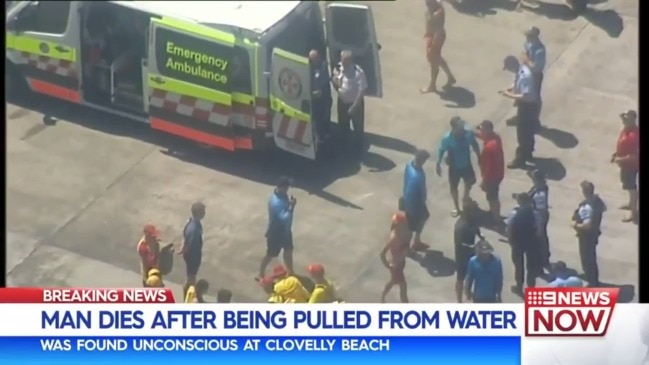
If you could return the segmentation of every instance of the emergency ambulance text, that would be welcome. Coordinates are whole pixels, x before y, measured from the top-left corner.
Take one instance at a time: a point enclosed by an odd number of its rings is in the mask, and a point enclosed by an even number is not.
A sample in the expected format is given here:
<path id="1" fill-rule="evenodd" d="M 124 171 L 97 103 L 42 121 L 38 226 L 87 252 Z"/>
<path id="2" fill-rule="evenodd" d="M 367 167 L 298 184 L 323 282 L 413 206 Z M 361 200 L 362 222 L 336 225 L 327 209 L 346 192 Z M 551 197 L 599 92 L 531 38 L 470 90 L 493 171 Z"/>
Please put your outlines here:
<path id="1" fill-rule="evenodd" d="M 227 73 L 229 61 L 224 59 L 178 46 L 171 41 L 167 41 L 165 49 L 168 57 L 165 63 L 166 68 L 223 84 L 227 84 L 228 80 Z"/>

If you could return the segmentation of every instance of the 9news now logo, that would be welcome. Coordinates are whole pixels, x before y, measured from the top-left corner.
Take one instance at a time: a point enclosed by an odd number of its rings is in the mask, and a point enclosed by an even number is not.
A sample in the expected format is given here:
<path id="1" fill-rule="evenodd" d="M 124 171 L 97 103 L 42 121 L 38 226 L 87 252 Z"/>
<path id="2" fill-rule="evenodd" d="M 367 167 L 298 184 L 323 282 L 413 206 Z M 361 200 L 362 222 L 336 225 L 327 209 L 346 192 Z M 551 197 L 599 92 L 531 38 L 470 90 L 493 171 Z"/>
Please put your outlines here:
<path id="1" fill-rule="evenodd" d="M 593 336 L 604 336 L 607 331 L 619 293 L 619 288 L 527 288 L 525 292 L 525 335 L 529 337 L 536 336 L 570 336 L 574 337 Z"/>

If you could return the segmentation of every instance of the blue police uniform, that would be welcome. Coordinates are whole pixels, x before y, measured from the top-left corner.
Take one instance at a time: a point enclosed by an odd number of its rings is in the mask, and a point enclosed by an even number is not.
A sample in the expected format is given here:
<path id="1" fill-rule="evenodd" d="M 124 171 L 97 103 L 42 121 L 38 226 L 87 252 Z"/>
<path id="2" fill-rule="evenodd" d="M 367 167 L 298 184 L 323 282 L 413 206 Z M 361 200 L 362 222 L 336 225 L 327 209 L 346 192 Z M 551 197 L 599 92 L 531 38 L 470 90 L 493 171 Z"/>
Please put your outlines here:
<path id="1" fill-rule="evenodd" d="M 321 138 L 325 136 L 329 133 L 329 128 L 331 121 L 332 96 L 330 84 L 331 78 L 326 63 L 322 62 L 319 66 L 312 66 L 311 84 L 314 92 L 313 99 L 313 115 L 317 130 Z"/>
<path id="2" fill-rule="evenodd" d="M 581 263 L 586 279 L 592 287 L 599 284 L 599 273 L 597 259 L 597 253 L 596 249 L 601 231 L 601 225 L 603 214 L 606 210 L 606 206 L 599 196 L 595 195 L 594 196 L 581 202 L 573 215 L 573 220 L 578 223 L 582 224 L 590 222 L 591 228 L 587 230 L 578 232 L 579 253 Z"/>
<path id="3" fill-rule="evenodd" d="M 516 75 L 514 86 L 514 93 L 524 95 L 524 98 L 516 102 L 517 110 L 517 122 L 516 129 L 518 146 L 516 150 L 516 164 L 522 164 L 527 161 L 532 161 L 535 144 L 535 134 L 538 127 L 538 96 L 534 81 L 532 70 L 527 66 L 522 63 Z"/>
<path id="4" fill-rule="evenodd" d="M 514 275 L 517 289 L 522 289 L 524 280 L 528 287 L 534 287 L 536 283 L 536 277 L 540 274 L 538 266 L 538 235 L 539 231 L 538 227 L 541 219 L 539 215 L 532 206 L 518 207 L 514 209 L 506 220 L 508 236 L 508 239 L 512 249 L 512 260 L 514 267 Z M 536 232 L 537 234 L 530 234 L 530 232 Z"/>
<path id="5" fill-rule="evenodd" d="M 537 111 L 537 116 L 536 120 L 538 129 L 540 126 L 540 116 L 542 105 L 542 94 L 541 92 L 544 76 L 543 72 L 546 66 L 546 49 L 544 44 L 538 39 L 527 41 L 524 45 L 524 47 L 527 57 L 533 62 L 534 66 L 531 70 L 533 74 L 534 81 L 534 85 L 536 89 L 536 94 L 538 98 Z"/>
<path id="6" fill-rule="evenodd" d="M 539 39 L 532 41 L 528 41 L 524 44 L 524 48 L 527 56 L 533 63 L 535 67 L 531 70 L 535 77 L 535 85 L 537 89 L 537 93 L 540 98 L 541 92 L 540 94 L 543 78 L 543 73 L 546 66 L 546 50 L 545 46 Z"/>

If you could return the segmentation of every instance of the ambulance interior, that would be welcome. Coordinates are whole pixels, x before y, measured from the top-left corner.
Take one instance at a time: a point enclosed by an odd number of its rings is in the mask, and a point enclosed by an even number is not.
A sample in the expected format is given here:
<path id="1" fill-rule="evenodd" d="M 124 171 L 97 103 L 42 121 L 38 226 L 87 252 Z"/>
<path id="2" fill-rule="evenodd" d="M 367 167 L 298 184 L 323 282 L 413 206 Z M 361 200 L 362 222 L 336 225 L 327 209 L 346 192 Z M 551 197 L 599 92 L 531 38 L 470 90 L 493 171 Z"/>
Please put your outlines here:
<path id="1" fill-rule="evenodd" d="M 147 74 L 142 70 L 146 68 L 147 59 L 148 31 L 152 15 L 108 2 L 88 2 L 81 10 L 81 47 L 82 77 L 84 98 L 87 102 L 103 106 L 120 109 L 130 113 L 139 114 L 145 114 L 144 107 L 145 79 Z"/>

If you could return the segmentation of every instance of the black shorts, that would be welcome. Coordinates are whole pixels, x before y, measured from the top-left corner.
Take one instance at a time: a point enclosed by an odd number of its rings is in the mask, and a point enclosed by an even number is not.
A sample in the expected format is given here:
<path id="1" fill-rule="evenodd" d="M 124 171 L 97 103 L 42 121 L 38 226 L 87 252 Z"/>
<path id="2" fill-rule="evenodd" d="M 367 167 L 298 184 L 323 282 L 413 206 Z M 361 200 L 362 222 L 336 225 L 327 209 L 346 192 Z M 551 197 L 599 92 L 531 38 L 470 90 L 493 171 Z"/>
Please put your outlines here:
<path id="1" fill-rule="evenodd" d="M 283 237 L 272 237 L 268 236 L 266 237 L 267 243 L 267 247 L 266 256 L 271 257 L 278 257 L 282 250 L 293 250 L 293 242 L 292 233 L 287 236 Z"/>
<path id="2" fill-rule="evenodd" d="M 423 227 L 430 215 L 428 208 L 424 206 L 422 210 L 418 212 L 406 212 L 406 219 L 408 223 L 409 230 L 412 232 L 416 232 L 420 233 L 423 229 Z"/>
<path id="3" fill-rule="evenodd" d="M 457 169 L 449 166 L 449 181 L 451 189 L 457 189 L 459 184 L 460 180 L 463 180 L 465 185 L 471 185 L 475 184 L 476 180 L 476 176 L 472 166 L 461 169 Z"/>
<path id="4" fill-rule="evenodd" d="M 456 269 L 456 277 L 458 281 L 463 281 L 466 277 L 469 262 L 475 251 L 471 248 L 459 245 L 455 245 L 455 259 L 457 268 Z"/>
<path id="5" fill-rule="evenodd" d="M 483 185 L 483 189 L 485 193 L 486 197 L 487 202 L 495 202 L 499 201 L 499 183 L 497 183 L 485 182 Z"/>
<path id="6" fill-rule="evenodd" d="M 620 168 L 620 178 L 622 185 L 623 190 L 637 190 L 637 184 L 638 170 L 634 169 L 630 169 Z"/>
<path id="7" fill-rule="evenodd" d="M 198 274 L 202 261 L 202 252 L 196 253 L 187 253 L 183 254 L 183 258 L 185 262 L 186 268 L 186 275 L 194 277 Z"/>

